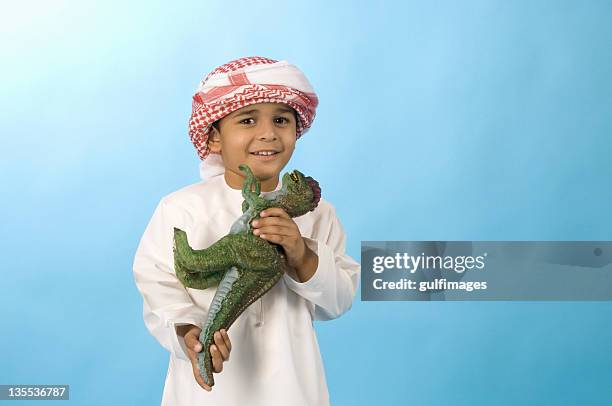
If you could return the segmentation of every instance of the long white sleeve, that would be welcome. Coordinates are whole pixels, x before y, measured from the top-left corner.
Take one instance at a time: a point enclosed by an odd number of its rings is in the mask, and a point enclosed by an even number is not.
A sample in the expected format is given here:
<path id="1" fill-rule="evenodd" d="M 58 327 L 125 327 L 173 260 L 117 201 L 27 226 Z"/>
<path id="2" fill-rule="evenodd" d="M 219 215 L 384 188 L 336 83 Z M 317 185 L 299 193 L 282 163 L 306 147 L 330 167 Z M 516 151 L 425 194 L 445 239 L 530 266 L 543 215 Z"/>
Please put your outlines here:
<path id="1" fill-rule="evenodd" d="M 185 230 L 184 213 L 179 208 L 171 207 L 162 199 L 159 203 L 142 237 L 134 258 L 133 269 L 136 284 L 143 297 L 143 316 L 146 327 L 162 346 L 179 358 L 188 361 L 189 359 L 185 351 L 185 344 L 182 337 L 177 336 L 175 326 L 189 324 L 200 326 L 206 317 L 206 312 L 201 308 L 195 305 L 185 289 L 177 278 L 173 267 L 173 226 Z"/>
<path id="2" fill-rule="evenodd" d="M 346 237 L 342 226 L 336 215 L 335 209 L 329 204 L 328 209 L 323 211 L 311 238 L 304 237 L 307 246 L 318 255 L 318 265 L 314 274 L 308 281 L 301 283 L 289 274 L 283 276 L 285 282 L 290 289 L 310 302 L 315 308 L 310 310 L 314 320 L 330 320 L 340 316 L 351 308 L 358 284 L 360 271 L 360 265 L 349 256 L 345 254 L 345 243 Z"/>

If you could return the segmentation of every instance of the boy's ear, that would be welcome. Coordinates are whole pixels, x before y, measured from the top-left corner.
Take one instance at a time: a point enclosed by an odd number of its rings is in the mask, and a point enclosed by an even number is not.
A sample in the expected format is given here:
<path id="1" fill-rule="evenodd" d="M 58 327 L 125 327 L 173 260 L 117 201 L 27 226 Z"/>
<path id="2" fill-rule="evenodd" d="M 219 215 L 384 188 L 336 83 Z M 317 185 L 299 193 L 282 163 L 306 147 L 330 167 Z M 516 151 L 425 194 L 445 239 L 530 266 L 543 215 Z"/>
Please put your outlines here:
<path id="1" fill-rule="evenodd" d="M 210 131 L 207 143 L 209 148 L 211 152 L 219 153 L 221 150 L 220 135 L 217 129 L 213 126 Z"/>

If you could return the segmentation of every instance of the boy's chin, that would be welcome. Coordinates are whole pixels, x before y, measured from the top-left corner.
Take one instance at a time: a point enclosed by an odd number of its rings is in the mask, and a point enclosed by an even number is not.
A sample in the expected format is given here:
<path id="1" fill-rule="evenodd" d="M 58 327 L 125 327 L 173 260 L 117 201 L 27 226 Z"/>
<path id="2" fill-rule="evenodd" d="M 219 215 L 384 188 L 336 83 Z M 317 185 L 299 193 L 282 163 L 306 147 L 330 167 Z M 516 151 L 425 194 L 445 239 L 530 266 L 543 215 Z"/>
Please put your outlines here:
<path id="1" fill-rule="evenodd" d="M 280 173 L 285 165 L 279 167 L 279 163 L 275 163 L 274 165 L 255 165 L 251 166 L 251 170 L 252 170 L 255 177 L 261 181 L 265 180 L 278 178 Z"/>
<path id="2" fill-rule="evenodd" d="M 278 178 L 279 174 L 272 170 L 254 170 L 253 173 L 256 178 L 261 182 L 269 180 Z"/>

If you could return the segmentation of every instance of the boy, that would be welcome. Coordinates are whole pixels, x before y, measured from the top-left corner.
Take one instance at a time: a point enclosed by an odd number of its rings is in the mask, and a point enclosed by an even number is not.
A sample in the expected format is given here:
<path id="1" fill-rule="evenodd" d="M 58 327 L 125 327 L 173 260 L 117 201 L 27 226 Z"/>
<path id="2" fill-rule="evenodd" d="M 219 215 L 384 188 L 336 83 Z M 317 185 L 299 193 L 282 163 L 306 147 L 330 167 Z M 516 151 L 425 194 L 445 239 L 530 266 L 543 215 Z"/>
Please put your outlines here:
<path id="1" fill-rule="evenodd" d="M 267 209 L 253 225 L 255 235 L 282 246 L 292 270 L 261 298 L 246 309 L 231 327 L 231 341 L 227 331 L 216 332 L 210 349 L 202 349 L 198 337 L 216 288 L 200 290 L 182 287 L 174 272 L 172 247 L 173 227 L 184 229 L 194 250 L 208 247 L 228 232 L 232 223 L 241 215 L 243 173 L 237 167 L 246 162 L 260 181 L 263 195 L 282 188 L 278 177 L 292 155 L 296 141 L 312 124 L 318 99 L 302 72 L 290 63 L 259 57 L 249 57 L 232 61 L 217 68 L 204 78 L 193 99 L 193 109 L 188 131 L 201 159 L 201 173 L 203 181 L 183 188 L 161 199 L 145 231 L 135 256 L 134 271 L 137 286 L 143 296 L 144 321 L 150 332 L 171 354 L 161 405 L 328 405 L 329 401 L 323 366 L 312 321 L 337 318 L 351 307 L 359 277 L 359 264 L 345 254 L 345 234 L 332 206 L 322 198 L 315 210 L 293 220 L 281 209 Z M 196 351 L 211 351 L 216 382 L 213 389 L 204 384 L 197 367 Z M 223 365 L 231 356 L 232 362 L 226 369 Z"/>

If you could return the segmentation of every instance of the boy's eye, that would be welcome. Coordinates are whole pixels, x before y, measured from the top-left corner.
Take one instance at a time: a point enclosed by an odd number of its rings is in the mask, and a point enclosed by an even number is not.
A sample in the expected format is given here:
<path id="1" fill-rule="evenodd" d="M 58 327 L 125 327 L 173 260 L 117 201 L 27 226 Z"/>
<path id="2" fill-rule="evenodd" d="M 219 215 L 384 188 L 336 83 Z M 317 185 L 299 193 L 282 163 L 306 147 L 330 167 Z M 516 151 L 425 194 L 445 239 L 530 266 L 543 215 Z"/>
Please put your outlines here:
<path id="1" fill-rule="evenodd" d="M 285 124 L 289 122 L 289 120 L 287 118 L 283 117 L 279 117 L 275 120 L 279 120 L 276 122 L 280 124 Z"/>
<path id="2" fill-rule="evenodd" d="M 277 124 L 285 124 L 289 123 L 290 120 L 284 117 L 278 117 L 274 119 Z M 246 118 L 242 120 L 238 123 L 245 124 L 254 124 L 254 119 L 252 118 Z"/>

